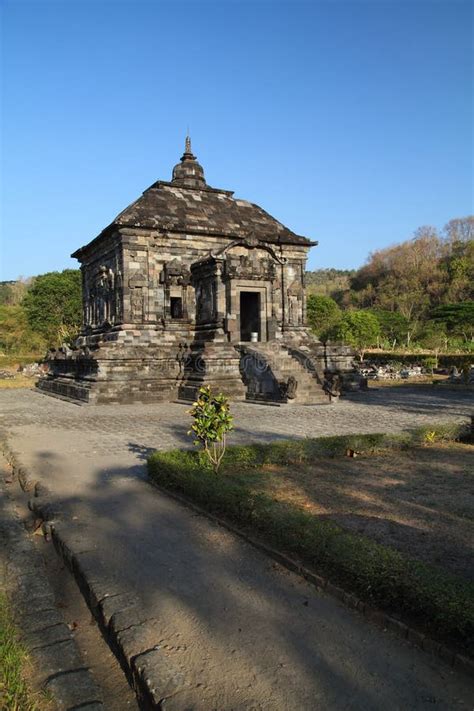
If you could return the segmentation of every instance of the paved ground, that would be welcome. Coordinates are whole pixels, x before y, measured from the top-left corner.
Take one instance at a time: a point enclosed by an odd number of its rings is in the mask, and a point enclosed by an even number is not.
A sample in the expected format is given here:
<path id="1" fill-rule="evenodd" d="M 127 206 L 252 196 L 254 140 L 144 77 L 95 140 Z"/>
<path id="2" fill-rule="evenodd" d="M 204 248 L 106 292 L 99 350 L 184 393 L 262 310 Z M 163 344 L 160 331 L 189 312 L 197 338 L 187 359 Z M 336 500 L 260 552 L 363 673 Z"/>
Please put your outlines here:
<path id="1" fill-rule="evenodd" d="M 232 436 L 232 442 L 262 441 L 280 438 L 375 432 L 394 432 L 427 424 L 463 419 L 474 413 L 474 393 L 401 388 L 385 388 L 352 395 L 333 405 L 271 407 L 244 403 L 233 403 L 232 410 L 235 416 L 236 431 Z M 44 427 L 55 439 L 61 433 L 74 433 L 74 451 L 90 457 L 116 455 L 122 463 L 136 463 L 138 455 L 149 449 L 190 446 L 188 409 L 184 404 L 100 406 L 80 406 L 26 390 L 0 390 L 0 426 L 4 423 L 8 428 L 21 426 L 23 432 L 41 432 Z"/>
<path id="2" fill-rule="evenodd" d="M 156 640 L 192 683 L 195 711 L 265 710 L 280 711 L 411 709 L 472 709 L 474 685 L 427 655 L 388 635 L 278 566 L 250 546 L 147 486 L 142 463 L 149 449 L 188 444 L 186 406 L 175 404 L 154 406 L 80 407 L 28 391 L 0 391 L 0 425 L 10 431 L 12 445 L 29 467 L 47 483 L 64 506 L 72 527 L 80 525 L 105 579 L 112 574 L 136 596 L 147 615 L 157 619 Z M 404 389 L 355 395 L 335 406 L 273 408 L 244 404 L 233 405 L 237 428 L 234 441 L 263 440 L 279 437 L 377 431 L 396 431 L 426 423 L 463 419 L 473 411 L 472 395 Z"/>

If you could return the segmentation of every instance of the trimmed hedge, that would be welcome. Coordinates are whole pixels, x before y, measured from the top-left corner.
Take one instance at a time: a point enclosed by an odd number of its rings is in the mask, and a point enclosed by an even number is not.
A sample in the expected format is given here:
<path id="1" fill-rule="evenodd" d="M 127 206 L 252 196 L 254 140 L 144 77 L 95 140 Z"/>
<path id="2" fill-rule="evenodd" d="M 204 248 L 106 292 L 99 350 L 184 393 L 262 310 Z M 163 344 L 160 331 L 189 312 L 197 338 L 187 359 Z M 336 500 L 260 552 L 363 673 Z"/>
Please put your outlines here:
<path id="1" fill-rule="evenodd" d="M 403 366 L 416 365 L 422 365 L 425 359 L 434 357 L 433 352 L 406 353 L 400 352 L 369 352 L 365 352 L 365 361 L 382 366 L 394 361 L 400 362 Z M 438 367 L 443 368 L 450 368 L 454 366 L 461 370 L 466 365 L 474 364 L 474 354 L 440 354 L 438 357 Z"/>
<path id="2" fill-rule="evenodd" d="M 454 427 L 446 429 L 432 427 L 396 438 L 380 434 L 275 442 L 269 445 L 250 445 L 229 448 L 224 461 L 222 473 L 216 476 L 206 465 L 199 453 L 194 451 L 155 452 L 147 459 L 150 479 L 165 488 L 180 493 L 209 511 L 258 534 L 276 548 L 297 556 L 327 575 L 332 581 L 346 586 L 364 600 L 395 613 L 415 618 L 429 632 L 456 645 L 474 655 L 474 585 L 425 563 L 410 559 L 395 550 L 377 543 L 363 536 L 348 532 L 333 522 L 306 512 L 291 504 L 277 501 L 261 491 L 266 474 L 261 465 L 272 463 L 291 465 L 297 462 L 311 461 L 316 456 L 338 456 L 349 447 L 367 452 L 407 446 L 415 441 L 423 441 L 424 433 L 438 433 L 441 438 L 454 438 Z"/>

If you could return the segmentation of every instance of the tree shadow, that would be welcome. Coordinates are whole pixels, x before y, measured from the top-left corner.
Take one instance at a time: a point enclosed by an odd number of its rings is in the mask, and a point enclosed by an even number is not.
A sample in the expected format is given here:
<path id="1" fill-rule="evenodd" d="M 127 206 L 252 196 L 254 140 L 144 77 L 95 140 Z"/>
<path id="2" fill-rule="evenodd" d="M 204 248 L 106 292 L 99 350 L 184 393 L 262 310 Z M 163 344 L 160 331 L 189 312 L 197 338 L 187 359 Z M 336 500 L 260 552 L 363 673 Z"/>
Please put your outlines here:
<path id="1" fill-rule="evenodd" d="M 456 392 L 436 388 L 424 390 L 408 387 L 389 389 L 372 390 L 357 392 L 349 392 L 344 395 L 344 400 L 356 403 L 362 403 L 371 407 L 390 408 L 400 412 L 421 415 L 433 415 L 438 419 L 445 414 L 451 419 L 455 417 L 465 417 L 470 414 L 474 401 L 474 395 L 472 391 Z"/>
<path id="2" fill-rule="evenodd" d="M 437 447 L 421 448 L 412 453 L 398 452 L 388 455 L 360 457 L 356 459 L 341 457 L 316 459 L 311 463 L 285 467 L 281 473 L 282 491 L 279 495 L 279 474 L 267 479 L 266 486 L 270 495 L 282 497 L 316 516 L 333 520 L 346 529 L 398 550 L 408 556 L 439 567 L 468 580 L 474 580 L 474 508 L 472 504 L 472 478 L 467 469 L 471 453 Z"/>

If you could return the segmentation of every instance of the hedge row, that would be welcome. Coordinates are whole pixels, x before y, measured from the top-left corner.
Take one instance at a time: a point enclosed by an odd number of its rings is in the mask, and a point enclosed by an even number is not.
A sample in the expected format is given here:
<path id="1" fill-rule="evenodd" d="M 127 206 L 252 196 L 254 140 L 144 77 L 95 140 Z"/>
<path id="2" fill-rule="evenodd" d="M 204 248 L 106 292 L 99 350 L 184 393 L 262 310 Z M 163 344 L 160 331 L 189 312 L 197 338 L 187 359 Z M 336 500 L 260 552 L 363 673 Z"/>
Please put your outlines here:
<path id="1" fill-rule="evenodd" d="M 375 352 L 377 353 L 366 352 L 365 357 L 365 361 L 373 363 L 382 366 L 394 361 L 401 363 L 406 366 L 413 365 L 422 365 L 425 359 L 435 357 L 432 352 L 417 353 L 389 352 Z M 474 354 L 440 354 L 438 357 L 438 366 L 441 368 L 451 368 L 455 365 L 460 371 L 466 365 L 470 365 L 474 363 Z"/>
<path id="2" fill-rule="evenodd" d="M 466 419 L 466 423 L 454 423 L 430 425 L 397 434 L 374 433 L 333 436 L 295 440 L 276 440 L 269 444 L 236 445 L 228 448 L 225 455 L 224 468 L 228 470 L 233 467 L 258 467 L 270 464 L 286 465 L 299 464 L 313 461 L 317 457 L 335 457 L 345 455 L 348 449 L 371 455 L 391 450 L 399 450 L 425 443 L 459 441 L 470 433 L 470 424 Z"/>
<path id="3" fill-rule="evenodd" d="M 365 451 L 376 451 L 384 447 L 401 447 L 415 441 L 414 435 L 398 438 L 388 438 L 384 435 L 369 435 L 356 437 L 328 438 L 228 448 L 222 473 L 216 476 L 206 465 L 199 453 L 188 451 L 155 452 L 148 459 L 149 477 L 162 487 L 182 494 L 212 513 L 227 519 L 259 535 L 276 548 L 299 557 L 325 574 L 334 582 L 349 588 L 362 599 L 396 614 L 413 617 L 430 633 L 474 654 L 474 586 L 433 566 L 407 558 L 397 551 L 366 538 L 346 531 L 334 523 L 303 511 L 294 505 L 274 500 L 262 491 L 266 474 L 261 465 L 267 463 L 289 464 L 310 460 L 325 454 L 336 456 L 350 446 Z M 440 438 L 454 437 L 453 429 L 450 435 L 447 430 L 439 432 Z M 438 431 L 435 427 L 425 429 L 431 433 Z M 419 431 L 415 436 L 419 438 L 424 435 Z"/>

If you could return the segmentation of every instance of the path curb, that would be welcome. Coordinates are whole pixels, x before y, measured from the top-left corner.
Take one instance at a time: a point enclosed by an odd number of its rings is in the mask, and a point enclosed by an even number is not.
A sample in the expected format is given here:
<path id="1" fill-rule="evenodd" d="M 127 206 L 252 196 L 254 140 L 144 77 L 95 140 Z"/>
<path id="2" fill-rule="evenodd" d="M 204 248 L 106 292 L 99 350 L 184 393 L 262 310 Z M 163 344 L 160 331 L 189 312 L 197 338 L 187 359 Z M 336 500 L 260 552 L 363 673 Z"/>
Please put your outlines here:
<path id="1" fill-rule="evenodd" d="M 154 634 L 154 625 L 158 626 L 158 621 L 144 615 L 133 596 L 123 591 L 115 579 L 105 579 L 101 573 L 93 551 L 78 551 L 75 544 L 81 539 L 80 527 L 69 526 L 64 522 L 57 522 L 52 525 L 52 538 L 57 552 L 74 576 L 91 612 L 96 620 L 104 637 L 120 663 L 139 700 L 141 708 L 151 710 L 168 708 L 167 701 L 173 699 L 173 708 L 185 710 L 186 706 L 180 706 L 180 693 L 190 690 L 182 671 L 174 667 L 160 647 L 159 640 L 161 636 L 157 630 Z"/>

